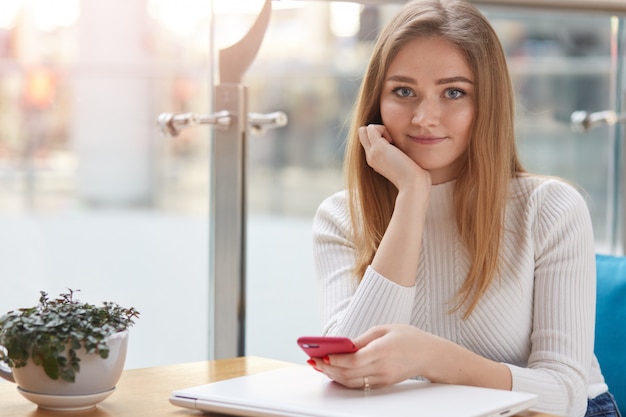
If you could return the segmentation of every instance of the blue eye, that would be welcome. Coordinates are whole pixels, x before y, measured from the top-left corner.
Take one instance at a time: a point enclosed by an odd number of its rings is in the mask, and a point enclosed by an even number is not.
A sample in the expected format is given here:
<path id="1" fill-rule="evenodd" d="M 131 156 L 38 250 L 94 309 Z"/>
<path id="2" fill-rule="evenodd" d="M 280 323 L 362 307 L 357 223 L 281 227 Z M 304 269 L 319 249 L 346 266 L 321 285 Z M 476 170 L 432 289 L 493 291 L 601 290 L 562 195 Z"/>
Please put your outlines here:
<path id="1" fill-rule="evenodd" d="M 465 95 L 466 94 L 463 90 L 456 88 L 450 88 L 445 91 L 445 95 L 447 98 L 454 99 L 458 99 Z"/>
<path id="2" fill-rule="evenodd" d="M 396 87 L 398 88 L 394 88 L 393 91 L 397 96 L 402 97 L 409 97 L 413 96 L 413 92 L 410 88 L 404 87 Z"/>

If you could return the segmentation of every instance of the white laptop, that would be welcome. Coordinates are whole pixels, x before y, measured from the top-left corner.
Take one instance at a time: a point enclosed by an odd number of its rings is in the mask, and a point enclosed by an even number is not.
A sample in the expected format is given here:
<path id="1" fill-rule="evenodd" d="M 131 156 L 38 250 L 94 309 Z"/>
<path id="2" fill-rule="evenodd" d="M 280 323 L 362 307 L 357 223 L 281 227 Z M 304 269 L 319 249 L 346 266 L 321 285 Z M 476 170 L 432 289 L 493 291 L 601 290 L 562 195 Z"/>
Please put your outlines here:
<path id="1" fill-rule="evenodd" d="M 533 394 L 455 385 L 435 384 L 422 381 L 408 380 L 390 387 L 368 390 L 348 389 L 330 380 L 324 375 L 307 366 L 294 366 L 226 380 L 171 392 L 170 402 L 175 405 L 200 411 L 252 417 L 280 416 L 299 417 L 417 417 L 504 417 L 514 415 L 531 407 L 537 402 L 537 396 Z"/>

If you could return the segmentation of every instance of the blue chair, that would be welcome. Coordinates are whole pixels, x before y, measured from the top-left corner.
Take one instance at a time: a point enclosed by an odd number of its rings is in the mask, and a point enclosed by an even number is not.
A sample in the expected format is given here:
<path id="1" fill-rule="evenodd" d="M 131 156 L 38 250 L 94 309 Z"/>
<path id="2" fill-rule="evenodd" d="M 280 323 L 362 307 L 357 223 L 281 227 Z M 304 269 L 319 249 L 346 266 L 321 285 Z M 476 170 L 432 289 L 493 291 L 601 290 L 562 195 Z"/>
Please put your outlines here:
<path id="1" fill-rule="evenodd" d="M 621 412 L 626 411 L 626 257 L 596 254 L 597 268 L 597 299 L 595 341 L 595 352 L 601 367 L 603 374 L 611 392 L 614 396 Z"/>

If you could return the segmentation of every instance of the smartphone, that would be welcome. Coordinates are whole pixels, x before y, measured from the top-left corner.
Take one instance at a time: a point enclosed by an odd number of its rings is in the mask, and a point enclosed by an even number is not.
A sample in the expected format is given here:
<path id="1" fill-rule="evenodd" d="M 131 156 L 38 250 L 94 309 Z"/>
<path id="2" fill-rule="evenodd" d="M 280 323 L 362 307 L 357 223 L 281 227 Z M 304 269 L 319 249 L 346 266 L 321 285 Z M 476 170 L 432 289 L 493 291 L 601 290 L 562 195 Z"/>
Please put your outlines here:
<path id="1" fill-rule="evenodd" d="M 297 343 L 308 356 L 315 358 L 321 358 L 329 354 L 349 353 L 356 352 L 357 348 L 349 338 L 343 337 L 319 336 L 302 336 L 297 339 Z"/>

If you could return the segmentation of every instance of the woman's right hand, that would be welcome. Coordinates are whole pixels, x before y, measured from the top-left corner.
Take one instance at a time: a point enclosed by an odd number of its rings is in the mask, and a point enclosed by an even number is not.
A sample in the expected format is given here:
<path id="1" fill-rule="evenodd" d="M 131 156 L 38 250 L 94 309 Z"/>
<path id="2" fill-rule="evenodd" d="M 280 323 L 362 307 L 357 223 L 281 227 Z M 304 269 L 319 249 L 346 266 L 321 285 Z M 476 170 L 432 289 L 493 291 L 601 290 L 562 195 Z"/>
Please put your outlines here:
<path id="1" fill-rule="evenodd" d="M 402 286 L 410 286 L 414 285 L 417 273 L 424 223 L 429 201 L 432 182 L 430 173 L 422 168 L 400 149 L 393 144 L 393 140 L 384 126 L 373 124 L 359 128 L 358 132 L 360 141 L 365 151 L 367 163 L 377 172 L 389 180 L 398 190 L 393 213 L 389 223 L 372 261 L 371 266 L 378 273 L 390 280 Z"/>
<path id="2" fill-rule="evenodd" d="M 423 169 L 401 150 L 394 145 L 393 141 L 384 125 L 369 124 L 369 125 L 360 127 L 358 131 L 359 139 L 364 149 L 368 165 L 395 185 L 400 190 L 405 186 L 418 182 L 430 188 L 431 182 L 430 173 Z"/>
<path id="3" fill-rule="evenodd" d="M 425 377 L 433 382 L 439 383 L 476 386 L 506 390 L 512 390 L 512 377 L 508 365 L 485 358 L 451 341 L 406 324 L 376 325 L 352 341 L 359 348 L 356 353 L 329 355 L 322 359 L 313 360 L 309 363 L 338 383 L 351 388 L 362 388 L 365 382 L 374 387 L 382 387 L 391 385 L 415 376 Z"/>

